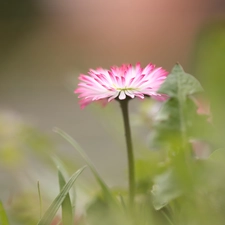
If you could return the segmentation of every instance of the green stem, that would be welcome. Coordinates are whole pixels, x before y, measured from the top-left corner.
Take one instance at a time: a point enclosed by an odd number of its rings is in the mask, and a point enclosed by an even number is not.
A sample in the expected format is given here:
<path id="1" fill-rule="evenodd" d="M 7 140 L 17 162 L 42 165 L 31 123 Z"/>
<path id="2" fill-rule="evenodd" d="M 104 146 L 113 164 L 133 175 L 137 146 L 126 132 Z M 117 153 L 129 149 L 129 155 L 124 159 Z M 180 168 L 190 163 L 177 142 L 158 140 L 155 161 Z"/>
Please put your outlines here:
<path id="1" fill-rule="evenodd" d="M 129 199 L 131 207 L 133 206 L 135 193 L 135 176 L 134 161 L 134 157 L 132 143 L 130 125 L 129 120 L 128 107 L 128 103 L 129 99 L 124 99 L 126 100 L 119 101 L 122 110 L 124 125 L 126 141 L 127 150 L 128 164 L 129 182 Z"/>

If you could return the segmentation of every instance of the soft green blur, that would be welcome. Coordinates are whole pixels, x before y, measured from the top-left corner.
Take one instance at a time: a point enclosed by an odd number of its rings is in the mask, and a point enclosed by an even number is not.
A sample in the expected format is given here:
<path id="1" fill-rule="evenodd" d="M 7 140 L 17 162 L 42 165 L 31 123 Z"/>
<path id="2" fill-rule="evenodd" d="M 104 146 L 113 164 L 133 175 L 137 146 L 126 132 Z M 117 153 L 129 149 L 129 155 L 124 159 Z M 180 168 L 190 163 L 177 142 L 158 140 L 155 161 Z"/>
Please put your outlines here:
<path id="1" fill-rule="evenodd" d="M 202 84 L 205 89 L 206 94 L 209 99 L 212 113 L 213 113 L 213 120 L 215 127 L 214 139 L 220 143 L 220 145 L 224 146 L 224 138 L 225 126 L 224 128 L 225 119 L 224 115 L 225 109 L 224 99 L 225 91 L 224 87 L 225 81 L 225 21 L 215 21 L 208 24 L 201 32 L 197 42 L 193 57 L 193 72 L 200 80 Z"/>

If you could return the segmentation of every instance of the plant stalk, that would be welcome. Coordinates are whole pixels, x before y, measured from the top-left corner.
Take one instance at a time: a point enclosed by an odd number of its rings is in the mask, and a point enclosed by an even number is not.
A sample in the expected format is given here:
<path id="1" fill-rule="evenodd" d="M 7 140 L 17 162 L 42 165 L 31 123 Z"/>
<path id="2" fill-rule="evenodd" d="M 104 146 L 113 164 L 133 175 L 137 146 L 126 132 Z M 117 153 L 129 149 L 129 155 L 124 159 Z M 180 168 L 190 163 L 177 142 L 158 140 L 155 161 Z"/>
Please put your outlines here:
<path id="1" fill-rule="evenodd" d="M 134 203 L 135 189 L 135 174 L 134 161 L 134 157 L 132 143 L 131 132 L 129 118 L 128 109 L 128 105 L 129 99 L 124 99 L 126 100 L 119 101 L 121 106 L 124 124 L 125 134 L 127 150 L 128 164 L 129 182 L 129 199 L 130 205 L 132 208 Z"/>

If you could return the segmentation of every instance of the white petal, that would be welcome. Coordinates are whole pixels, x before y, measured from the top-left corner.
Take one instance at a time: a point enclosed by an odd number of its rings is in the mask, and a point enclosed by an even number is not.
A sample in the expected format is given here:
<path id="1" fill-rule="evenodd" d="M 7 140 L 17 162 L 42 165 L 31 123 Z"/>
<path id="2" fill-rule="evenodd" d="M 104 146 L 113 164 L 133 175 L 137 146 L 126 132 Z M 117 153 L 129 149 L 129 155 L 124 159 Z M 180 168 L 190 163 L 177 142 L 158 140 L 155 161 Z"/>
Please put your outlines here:
<path id="1" fill-rule="evenodd" d="M 136 97 L 135 96 L 133 92 L 128 90 L 125 91 L 125 92 L 127 96 L 131 97 L 132 98 Z"/>
<path id="2" fill-rule="evenodd" d="M 121 91 L 119 97 L 120 100 L 122 100 L 126 98 L 126 96 L 124 92 L 125 91 Z"/>

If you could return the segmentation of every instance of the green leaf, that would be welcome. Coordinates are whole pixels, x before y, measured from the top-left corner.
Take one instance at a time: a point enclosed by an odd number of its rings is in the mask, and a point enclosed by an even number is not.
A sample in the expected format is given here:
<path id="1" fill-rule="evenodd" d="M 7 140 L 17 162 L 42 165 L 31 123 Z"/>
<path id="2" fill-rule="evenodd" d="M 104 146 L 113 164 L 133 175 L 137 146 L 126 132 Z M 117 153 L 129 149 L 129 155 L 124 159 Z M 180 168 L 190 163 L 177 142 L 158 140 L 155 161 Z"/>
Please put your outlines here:
<path id="1" fill-rule="evenodd" d="M 171 201 L 175 199 L 181 195 L 182 194 L 182 190 L 176 177 L 173 171 L 174 170 L 168 170 L 163 173 L 157 176 L 156 177 L 154 180 L 154 184 L 152 192 L 153 198 L 153 205 L 156 210 L 159 210 L 165 206 Z"/>
<path id="2" fill-rule="evenodd" d="M 65 179 L 67 180 L 69 177 L 67 170 L 65 167 L 64 163 L 62 161 L 58 156 L 55 155 L 51 156 L 51 157 L 55 165 L 60 171 Z"/>
<path id="3" fill-rule="evenodd" d="M 216 150 L 209 156 L 209 159 L 214 161 L 218 163 L 224 164 L 225 162 L 225 150 L 224 148 L 220 148 Z"/>
<path id="4" fill-rule="evenodd" d="M 191 134 L 190 133 L 193 129 L 194 124 L 193 123 L 193 115 L 197 115 L 196 112 L 197 109 L 193 102 L 189 99 L 182 103 L 176 98 L 171 98 L 163 104 L 161 109 L 157 115 L 154 122 L 153 127 L 153 131 L 151 131 L 150 138 L 151 145 L 154 149 L 154 147 L 160 147 L 161 145 L 165 145 L 173 150 L 177 152 L 187 144 L 188 138 Z"/>
<path id="5" fill-rule="evenodd" d="M 187 147 L 188 139 L 190 135 L 191 130 L 193 130 L 194 123 L 194 119 L 197 115 L 197 108 L 193 100 L 188 96 L 204 91 L 197 79 L 195 79 L 192 75 L 185 73 L 180 65 L 176 64 L 167 78 L 160 88 L 158 92 L 165 94 L 169 96 L 168 100 L 164 102 L 160 110 L 155 119 L 154 128 L 153 132 L 151 134 L 151 143 L 152 147 L 159 145 L 165 144 L 171 148 L 173 152 L 171 153 L 178 152 Z"/>
<path id="6" fill-rule="evenodd" d="M 53 219 L 57 211 L 63 202 L 67 195 L 69 191 L 78 177 L 82 172 L 85 168 L 86 166 L 77 171 L 77 172 L 73 174 L 69 180 L 62 189 L 58 195 L 52 203 L 41 219 L 38 223 L 37 225 L 49 225 Z"/>
<path id="7" fill-rule="evenodd" d="M 8 220 L 7 215 L 3 206 L 2 202 L 0 200 L 0 225 L 9 225 L 9 221 Z"/>
<path id="8" fill-rule="evenodd" d="M 73 225 L 73 210 L 70 198 L 69 191 L 61 205 L 62 207 L 62 223 L 66 225 Z M 66 183 L 66 181 L 61 171 L 60 172 L 60 168 L 58 168 L 58 177 L 60 189 L 61 192 Z"/>
<path id="9" fill-rule="evenodd" d="M 171 72 L 166 79 L 164 83 L 163 83 L 158 91 L 160 93 L 166 94 L 174 98 L 178 98 L 182 100 L 185 100 L 187 96 L 195 94 L 201 92 L 203 92 L 203 89 L 201 85 L 197 79 L 191 75 L 187 73 L 186 74 L 180 64 L 177 63 L 173 68 Z"/>
<path id="10" fill-rule="evenodd" d="M 86 154 L 85 152 L 75 140 L 70 136 L 62 130 L 58 128 L 54 128 L 54 132 L 58 133 L 61 136 L 69 142 L 78 152 L 85 161 L 91 170 L 95 177 L 102 189 L 104 195 L 107 200 L 112 203 L 115 203 L 115 199 L 113 195 L 111 193 L 109 189 L 103 180 L 98 173 L 95 167 L 89 158 Z"/>
<path id="11" fill-rule="evenodd" d="M 38 193 L 40 208 L 40 219 L 42 216 L 42 199 L 40 185 L 39 180 L 37 183 Z"/>
<path id="12" fill-rule="evenodd" d="M 66 182 L 64 181 L 68 180 L 69 176 L 66 169 L 64 164 L 60 158 L 55 155 L 52 158 L 55 164 L 58 169 L 58 172 L 59 182 Z M 75 211 L 75 207 L 76 195 L 75 188 L 72 188 L 71 192 L 70 192 L 69 196 L 70 204 L 68 201 L 68 204 L 64 204 L 68 206 L 71 205 L 72 214 L 71 217 L 74 218 Z M 62 184 L 61 186 L 63 187 L 64 185 Z M 64 217 L 62 214 L 62 218 L 64 218 Z M 62 204 L 62 208 L 64 208 L 63 206 Z M 65 212 L 66 214 L 66 210 L 65 208 Z M 68 210 L 70 211 L 69 207 Z M 65 202 L 66 198 L 64 201 Z M 63 209 L 62 211 L 64 211 Z M 63 212 L 61 213 L 63 214 Z M 64 222 L 63 224 L 65 224 Z"/>

